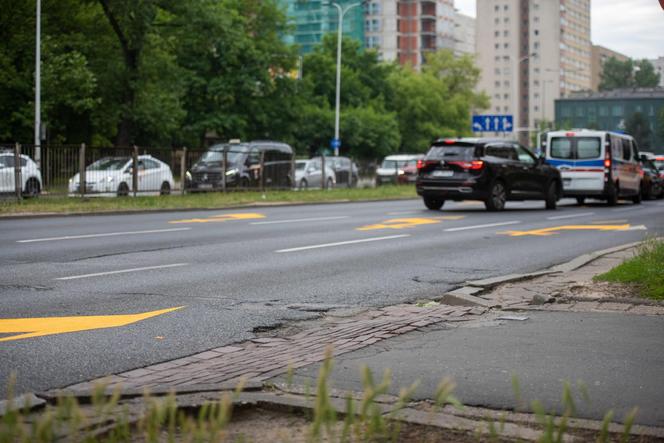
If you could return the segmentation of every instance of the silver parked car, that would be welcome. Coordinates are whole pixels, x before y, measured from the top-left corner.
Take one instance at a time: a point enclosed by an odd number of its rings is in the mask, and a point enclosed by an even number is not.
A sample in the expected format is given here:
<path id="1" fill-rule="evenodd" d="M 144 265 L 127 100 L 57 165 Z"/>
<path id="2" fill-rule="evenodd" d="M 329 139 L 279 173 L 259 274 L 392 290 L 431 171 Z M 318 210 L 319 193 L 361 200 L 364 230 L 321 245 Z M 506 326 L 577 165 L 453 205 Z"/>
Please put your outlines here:
<path id="1" fill-rule="evenodd" d="M 298 189 L 317 188 L 322 187 L 323 172 L 320 158 L 313 158 L 315 159 L 303 160 L 296 160 L 295 165 L 295 182 Z M 327 185 L 327 189 L 333 188 L 336 183 L 335 172 L 326 161 L 325 170 L 325 181 Z"/>
<path id="2" fill-rule="evenodd" d="M 21 169 L 21 173 L 22 189 L 23 195 L 33 197 L 40 194 L 42 187 L 42 178 L 41 173 L 36 163 L 26 155 L 20 155 Z M 15 179 L 15 157 L 13 153 L 0 153 L 0 193 L 14 193 L 16 188 Z"/>

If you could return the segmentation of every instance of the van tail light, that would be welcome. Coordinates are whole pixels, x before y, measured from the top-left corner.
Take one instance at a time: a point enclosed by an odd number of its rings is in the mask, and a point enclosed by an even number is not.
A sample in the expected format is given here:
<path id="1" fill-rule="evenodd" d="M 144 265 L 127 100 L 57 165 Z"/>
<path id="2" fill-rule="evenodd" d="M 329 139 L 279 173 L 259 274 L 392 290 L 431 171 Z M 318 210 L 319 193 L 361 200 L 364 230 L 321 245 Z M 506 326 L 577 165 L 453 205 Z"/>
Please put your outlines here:
<path id="1" fill-rule="evenodd" d="M 484 161 L 480 160 L 474 160 L 472 161 L 450 161 L 446 162 L 447 164 L 460 166 L 462 169 L 467 170 L 481 170 L 484 166 Z"/>
<path id="2" fill-rule="evenodd" d="M 607 149 L 605 154 L 605 158 L 604 163 L 605 168 L 611 168 L 611 160 L 609 150 Z"/>

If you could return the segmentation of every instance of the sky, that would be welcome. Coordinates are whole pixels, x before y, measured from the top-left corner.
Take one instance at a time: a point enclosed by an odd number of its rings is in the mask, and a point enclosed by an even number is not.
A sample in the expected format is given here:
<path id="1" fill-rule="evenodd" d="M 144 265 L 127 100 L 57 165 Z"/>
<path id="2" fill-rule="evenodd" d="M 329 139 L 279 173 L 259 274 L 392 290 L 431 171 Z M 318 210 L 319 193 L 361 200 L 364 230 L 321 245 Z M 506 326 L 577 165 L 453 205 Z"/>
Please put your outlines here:
<path id="1" fill-rule="evenodd" d="M 656 58 L 664 55 L 664 11 L 657 0 L 591 0 L 591 37 L 593 44 L 601 45 L 636 59 L 647 58 Z M 454 0 L 455 7 L 463 13 L 474 17 L 476 15 L 475 0 Z"/>

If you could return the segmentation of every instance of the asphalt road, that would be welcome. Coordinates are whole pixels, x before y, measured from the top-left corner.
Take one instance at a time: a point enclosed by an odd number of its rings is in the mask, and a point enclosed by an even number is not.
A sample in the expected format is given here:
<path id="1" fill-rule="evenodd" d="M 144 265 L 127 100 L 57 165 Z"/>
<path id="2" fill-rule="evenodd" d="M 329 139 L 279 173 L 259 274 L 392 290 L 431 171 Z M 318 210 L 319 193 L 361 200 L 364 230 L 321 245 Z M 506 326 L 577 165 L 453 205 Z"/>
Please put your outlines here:
<path id="1" fill-rule="evenodd" d="M 292 320 L 315 317 L 311 309 L 335 307 L 341 309 L 382 306 L 436 296 L 466 280 L 541 269 L 589 252 L 642 239 L 645 235 L 664 234 L 664 201 L 650 201 L 638 206 L 626 203 L 612 209 L 599 203 L 578 207 L 569 202 L 556 211 L 545 211 L 542 203 L 511 203 L 503 213 L 487 213 L 479 202 L 449 204 L 441 211 L 426 211 L 419 200 L 260 208 L 239 210 L 0 220 L 0 382 L 16 371 L 18 391 L 40 391 L 179 357 L 253 337 L 253 332 Z M 22 318 L 135 314 L 177 307 L 181 309 L 119 327 L 1 341 L 25 331 L 8 330 L 6 319 Z M 71 323 L 54 325 L 51 332 L 63 332 Z M 556 233 L 545 230 L 562 226 L 574 226 Z M 504 232 L 519 231 L 528 235 L 513 236 Z M 593 226 L 592 230 L 579 230 L 578 225 Z M 106 324 L 104 318 L 89 321 Z"/>

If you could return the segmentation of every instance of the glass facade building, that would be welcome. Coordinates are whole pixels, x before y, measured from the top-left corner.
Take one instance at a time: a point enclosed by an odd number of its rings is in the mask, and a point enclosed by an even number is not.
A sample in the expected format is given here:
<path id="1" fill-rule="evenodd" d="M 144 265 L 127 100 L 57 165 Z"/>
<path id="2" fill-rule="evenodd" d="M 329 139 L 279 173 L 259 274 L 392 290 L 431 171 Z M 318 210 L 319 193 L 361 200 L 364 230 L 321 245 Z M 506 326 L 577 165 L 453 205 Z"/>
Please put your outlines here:
<path id="1" fill-rule="evenodd" d="M 290 22 L 294 29 L 290 35 L 285 36 L 285 42 L 298 45 L 302 54 L 310 53 L 321 40 L 326 33 L 336 33 L 338 28 L 338 9 L 327 1 L 321 0 L 277 0 L 288 16 Z M 344 37 L 350 37 L 356 39 L 363 47 L 365 42 L 364 27 L 364 7 L 354 7 L 344 16 L 343 27 Z M 358 0 L 334 0 L 344 8 L 359 1 Z"/>

